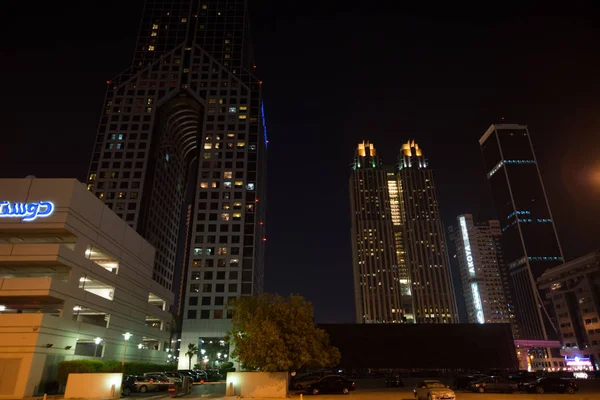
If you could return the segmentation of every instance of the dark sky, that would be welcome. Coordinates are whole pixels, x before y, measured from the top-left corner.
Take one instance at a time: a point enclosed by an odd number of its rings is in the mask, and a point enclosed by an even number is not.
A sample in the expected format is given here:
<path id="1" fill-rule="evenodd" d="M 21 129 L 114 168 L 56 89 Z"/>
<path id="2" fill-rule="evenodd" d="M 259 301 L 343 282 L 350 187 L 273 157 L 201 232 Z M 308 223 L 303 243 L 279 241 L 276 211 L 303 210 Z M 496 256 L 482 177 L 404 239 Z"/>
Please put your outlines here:
<path id="1" fill-rule="evenodd" d="M 600 10 L 587 7 L 576 9 L 569 2 L 552 11 L 545 2 L 512 8 L 503 3 L 471 15 L 460 9 L 436 10 L 436 16 L 416 9 L 395 9 L 380 2 L 310 2 L 251 0 L 252 26 L 259 75 L 262 79 L 270 143 L 269 154 L 267 290 L 282 294 L 299 293 L 313 301 L 318 322 L 349 322 L 353 315 L 348 184 L 349 168 L 357 141 L 372 140 L 386 162 L 393 163 L 401 143 L 414 138 L 420 145 L 435 171 L 445 224 L 451 224 L 457 214 L 469 212 L 487 219 L 494 216 L 477 140 L 492 122 L 528 123 L 567 260 L 600 247 L 600 129 L 600 51 Z M 0 40 L 1 71 L 0 116 L 2 127 L 0 150 L 0 177 L 85 177 L 105 90 L 105 81 L 130 66 L 143 0 L 64 1 L 60 2 L 6 2 Z"/>

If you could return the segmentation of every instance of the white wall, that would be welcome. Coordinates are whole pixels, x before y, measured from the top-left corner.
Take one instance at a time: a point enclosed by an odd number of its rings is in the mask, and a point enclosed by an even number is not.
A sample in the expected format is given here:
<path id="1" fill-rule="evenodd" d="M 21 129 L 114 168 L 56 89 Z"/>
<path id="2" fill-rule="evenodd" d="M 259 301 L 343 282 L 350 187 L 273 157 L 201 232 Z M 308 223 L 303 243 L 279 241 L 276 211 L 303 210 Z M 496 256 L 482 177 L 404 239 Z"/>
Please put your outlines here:
<path id="1" fill-rule="evenodd" d="M 230 372 L 227 374 L 226 387 L 226 396 L 240 396 L 244 398 L 286 398 L 288 385 L 288 372 L 282 372 L 270 373 L 264 372 Z"/>
<path id="2" fill-rule="evenodd" d="M 65 399 L 73 398 L 80 399 L 95 399 L 120 398 L 121 393 L 122 373 L 97 373 L 77 374 L 73 373 L 69 374 L 66 388 L 64 396 Z"/>

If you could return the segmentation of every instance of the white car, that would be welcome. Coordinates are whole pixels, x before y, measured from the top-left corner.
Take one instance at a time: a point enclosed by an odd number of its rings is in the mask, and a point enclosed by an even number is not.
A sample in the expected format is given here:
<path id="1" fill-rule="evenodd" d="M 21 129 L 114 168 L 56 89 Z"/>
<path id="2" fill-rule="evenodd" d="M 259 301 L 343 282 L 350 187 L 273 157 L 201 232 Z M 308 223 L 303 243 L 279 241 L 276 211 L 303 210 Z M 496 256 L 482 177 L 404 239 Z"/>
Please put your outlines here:
<path id="1" fill-rule="evenodd" d="M 437 380 L 425 380 L 418 383 L 414 389 L 414 394 L 417 400 L 455 400 L 456 396 L 454 392 L 441 382 Z"/>

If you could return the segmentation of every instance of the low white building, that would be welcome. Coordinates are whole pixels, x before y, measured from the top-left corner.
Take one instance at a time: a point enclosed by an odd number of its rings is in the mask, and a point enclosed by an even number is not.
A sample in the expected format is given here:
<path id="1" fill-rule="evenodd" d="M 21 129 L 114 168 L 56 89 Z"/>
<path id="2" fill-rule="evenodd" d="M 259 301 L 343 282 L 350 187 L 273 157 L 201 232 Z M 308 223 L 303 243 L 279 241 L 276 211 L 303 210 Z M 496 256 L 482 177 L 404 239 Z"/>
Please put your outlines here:
<path id="1" fill-rule="evenodd" d="M 170 310 L 174 295 L 152 280 L 155 249 L 75 179 L 0 179 L 0 398 L 19 398 L 43 393 L 45 383 L 55 378 L 57 364 L 62 360 L 89 359 L 167 363 L 172 317 Z"/>

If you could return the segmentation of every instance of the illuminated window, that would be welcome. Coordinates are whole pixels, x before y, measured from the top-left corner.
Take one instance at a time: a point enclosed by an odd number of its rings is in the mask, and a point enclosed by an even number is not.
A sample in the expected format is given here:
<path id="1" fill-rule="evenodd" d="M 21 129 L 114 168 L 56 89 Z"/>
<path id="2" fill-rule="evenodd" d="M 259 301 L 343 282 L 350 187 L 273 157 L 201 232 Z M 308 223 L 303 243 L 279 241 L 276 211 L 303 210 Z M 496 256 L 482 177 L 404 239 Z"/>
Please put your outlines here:
<path id="1" fill-rule="evenodd" d="M 230 262 L 230 267 L 238 267 L 239 265 L 239 260 L 237 259 L 231 259 Z"/>
<path id="2" fill-rule="evenodd" d="M 203 10 L 207 9 L 207 5 L 205 4 L 203 4 L 202 7 Z"/>
<path id="3" fill-rule="evenodd" d="M 208 188 L 208 182 L 201 182 L 200 185 L 201 188 Z"/>
<path id="4" fill-rule="evenodd" d="M 225 247 L 219 247 L 217 251 L 217 255 L 222 256 L 228 255 L 227 254 L 227 248 Z"/>
<path id="5" fill-rule="evenodd" d="M 212 143 L 205 143 L 204 145 L 204 149 L 212 149 Z"/>
<path id="6" fill-rule="evenodd" d="M 241 220 L 241 213 L 233 213 L 233 220 Z"/>
<path id="7" fill-rule="evenodd" d="M 212 153 L 208 152 L 203 154 L 203 159 L 211 159 L 212 157 Z"/>
<path id="8" fill-rule="evenodd" d="M 216 102 L 216 98 L 209 98 L 209 104 L 216 104 L 217 100 Z"/>
<path id="9" fill-rule="evenodd" d="M 157 36 L 157 32 L 156 31 L 152 31 L 151 34 L 152 37 L 156 37 Z"/>
<path id="10" fill-rule="evenodd" d="M 93 184 L 88 184 L 87 186 L 87 190 L 90 191 L 93 189 Z"/>
<path id="11" fill-rule="evenodd" d="M 236 107 L 229 107 L 229 113 L 236 113 L 237 111 Z"/>
<path id="12" fill-rule="evenodd" d="M 233 204 L 233 208 L 237 210 L 241 209 L 242 207 L 242 203 L 240 202 L 234 202 Z"/>
<path id="13" fill-rule="evenodd" d="M 97 173 L 91 173 L 89 176 L 88 180 L 92 181 L 95 180 L 97 175 L 95 174 Z M 231 172 L 230 173 L 231 175 Z"/>
<path id="14" fill-rule="evenodd" d="M 224 188 L 228 188 L 228 189 L 232 188 L 232 182 L 228 181 L 224 182 Z"/>
<path id="15" fill-rule="evenodd" d="M 153 24 L 152 29 L 157 30 L 155 29 L 159 29 L 159 26 L 157 24 Z"/>
<path id="16" fill-rule="evenodd" d="M 219 188 L 219 182 L 212 182 L 211 185 L 212 188 Z"/>
<path id="17" fill-rule="evenodd" d="M 222 208 L 224 210 L 229 210 L 231 208 L 229 203 L 223 203 Z"/>
<path id="18" fill-rule="evenodd" d="M 245 142 L 237 142 L 237 148 L 239 149 L 243 149 L 245 146 Z"/>
<path id="19" fill-rule="evenodd" d="M 147 113 L 149 113 L 153 110 L 152 109 L 151 107 L 147 107 L 146 110 Z"/>
<path id="20" fill-rule="evenodd" d="M 240 106 L 239 109 L 241 111 L 245 111 L 247 110 L 247 106 Z"/>
<path id="21" fill-rule="evenodd" d="M 254 204 L 251 203 L 246 205 L 246 211 L 251 212 L 255 211 L 254 210 Z"/>
<path id="22" fill-rule="evenodd" d="M 246 115 L 240 115 L 237 117 L 241 120 L 243 120 L 247 119 L 247 116 Z"/>
<path id="23" fill-rule="evenodd" d="M 235 138 L 235 133 L 228 133 L 227 136 L 229 138 Z"/>
<path id="24" fill-rule="evenodd" d="M 182 18 L 181 21 L 182 23 L 186 23 L 187 22 L 187 18 Z"/>
<path id="25" fill-rule="evenodd" d="M 152 98 L 148 98 L 147 100 L 147 104 L 149 105 L 152 104 L 153 99 Z"/>
<path id="26" fill-rule="evenodd" d="M 250 191 L 253 191 L 255 188 L 255 184 L 253 183 L 249 183 L 246 185 L 246 189 Z"/>
<path id="27" fill-rule="evenodd" d="M 221 216 L 221 221 L 229 221 L 230 219 L 230 214 L 228 213 L 222 213 Z"/>
<path id="28" fill-rule="evenodd" d="M 148 47 L 149 52 L 150 51 L 154 51 L 155 50 L 155 46 L 151 45 Z"/>
<path id="29" fill-rule="evenodd" d="M 235 184 L 235 188 L 242 188 L 243 186 L 243 181 L 235 181 L 234 186 Z"/>
<path id="30" fill-rule="evenodd" d="M 233 176 L 232 171 L 225 171 L 224 174 L 224 178 L 227 179 L 232 179 Z M 92 180 L 94 179 L 89 179 Z"/>
<path id="31" fill-rule="evenodd" d="M 231 57 L 231 55 L 229 54 L 225 54 L 225 59 L 230 59 Z"/>
<path id="32" fill-rule="evenodd" d="M 119 192 L 118 194 L 118 198 L 121 199 L 127 198 L 126 197 L 126 193 L 124 192 Z"/>

